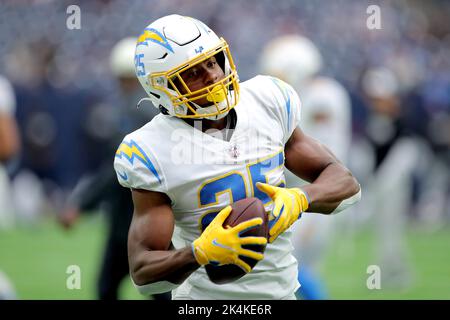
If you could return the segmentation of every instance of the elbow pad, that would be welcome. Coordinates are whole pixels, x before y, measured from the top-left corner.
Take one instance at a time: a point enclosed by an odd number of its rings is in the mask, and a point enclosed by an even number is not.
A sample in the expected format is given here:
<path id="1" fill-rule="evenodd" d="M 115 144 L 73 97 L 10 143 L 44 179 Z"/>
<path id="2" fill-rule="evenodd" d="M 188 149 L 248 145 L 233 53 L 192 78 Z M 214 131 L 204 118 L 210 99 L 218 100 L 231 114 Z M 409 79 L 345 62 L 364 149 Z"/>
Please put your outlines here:
<path id="1" fill-rule="evenodd" d="M 160 281 L 143 285 L 139 285 L 135 284 L 134 280 L 130 277 L 134 287 L 138 290 L 141 295 L 148 296 L 154 294 L 168 292 L 178 287 L 180 285 L 178 284 L 174 284 L 168 281 Z"/>
<path id="2" fill-rule="evenodd" d="M 351 206 L 360 201 L 361 197 L 361 188 L 360 186 L 360 190 L 354 195 L 344 200 L 337 206 L 335 210 L 330 213 L 331 214 L 335 214 L 344 210 Z"/>

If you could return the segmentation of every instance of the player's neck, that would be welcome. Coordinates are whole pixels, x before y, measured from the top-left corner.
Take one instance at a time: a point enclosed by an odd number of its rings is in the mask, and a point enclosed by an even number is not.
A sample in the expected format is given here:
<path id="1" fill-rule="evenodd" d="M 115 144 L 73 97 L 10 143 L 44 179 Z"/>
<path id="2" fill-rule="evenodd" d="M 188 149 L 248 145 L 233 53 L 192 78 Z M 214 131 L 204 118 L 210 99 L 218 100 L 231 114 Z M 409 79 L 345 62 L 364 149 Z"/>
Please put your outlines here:
<path id="1" fill-rule="evenodd" d="M 225 129 L 227 127 L 227 123 L 230 121 L 233 116 L 231 110 L 227 115 L 227 116 L 221 119 L 216 120 L 200 119 L 182 119 L 191 126 L 195 128 L 201 129 L 202 132 L 205 132 L 210 129 L 221 130 Z"/>

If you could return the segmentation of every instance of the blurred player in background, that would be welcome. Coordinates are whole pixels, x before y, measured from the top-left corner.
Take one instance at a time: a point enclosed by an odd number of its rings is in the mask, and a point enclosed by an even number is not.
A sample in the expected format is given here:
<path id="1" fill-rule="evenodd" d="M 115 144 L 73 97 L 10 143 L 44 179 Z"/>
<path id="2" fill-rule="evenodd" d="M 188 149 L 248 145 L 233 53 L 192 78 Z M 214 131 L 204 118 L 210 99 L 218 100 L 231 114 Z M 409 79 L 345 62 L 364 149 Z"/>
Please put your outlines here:
<path id="1" fill-rule="evenodd" d="M 17 110 L 16 115 L 20 130 L 22 147 L 18 163 L 13 173 L 12 190 L 17 217 L 21 224 L 30 225 L 37 223 L 46 214 L 59 212 L 68 191 L 72 189 L 81 175 L 98 166 L 100 159 L 98 152 L 101 139 L 97 139 L 105 121 L 99 121 L 94 116 L 100 101 L 100 93 L 95 89 L 83 89 L 64 80 L 67 68 L 58 66 L 61 43 L 57 43 L 47 35 L 13 49 L 8 58 L 11 71 L 16 77 L 11 79 L 15 89 L 17 100 Z M 97 136 L 93 135 L 90 127 L 95 120 Z M 105 115 L 102 119 L 110 119 Z M 95 141 L 95 148 L 91 147 Z"/>
<path id="2" fill-rule="evenodd" d="M 361 85 L 370 115 L 366 124 L 366 135 L 374 149 L 375 159 L 375 165 L 369 187 L 372 215 L 376 223 L 377 241 L 377 252 L 382 272 L 382 281 L 389 287 L 404 287 L 411 284 L 411 272 L 405 242 L 405 225 L 412 200 L 413 184 L 413 175 L 422 154 L 405 121 L 405 115 L 409 112 L 408 105 L 402 106 L 401 101 L 400 86 L 396 76 L 391 70 L 385 67 L 368 68 L 363 75 Z"/>
<path id="3" fill-rule="evenodd" d="M 337 157 L 341 161 L 346 165 L 351 141 L 351 109 L 350 98 L 344 87 L 335 80 L 331 78 L 319 75 L 323 65 L 321 53 L 311 40 L 303 36 L 297 35 L 285 35 L 274 39 L 265 45 L 260 60 L 260 69 L 262 73 L 278 77 L 292 85 L 300 95 L 302 104 L 302 118 L 301 127 L 304 132 L 327 146 Z M 293 230 L 294 253 L 299 263 L 299 281 L 301 286 L 298 292 L 303 299 L 324 299 L 328 298 L 326 287 L 319 275 L 326 248 L 329 243 L 332 232 L 331 226 L 337 223 L 335 219 L 315 214 L 303 214 L 302 223 L 296 224 Z M 287 187 L 302 185 L 306 183 L 288 170 L 285 171 Z"/>
<path id="4" fill-rule="evenodd" d="M 150 100 L 162 113 L 142 128 L 127 135 L 116 152 L 115 167 L 118 179 L 123 186 L 131 189 L 135 209 L 129 233 L 128 249 L 131 275 L 134 283 L 140 292 L 145 294 L 170 290 L 174 299 L 295 299 L 295 292 L 298 288 L 296 259 L 291 255 L 290 227 L 305 210 L 329 214 L 339 212 L 360 199 L 360 188 L 356 180 L 328 149 L 302 132 L 298 125 L 300 121 L 300 104 L 298 96 L 291 86 L 274 77 L 258 76 L 240 84 L 227 42 L 199 20 L 177 15 L 170 15 L 157 20 L 144 29 L 138 40 L 135 57 L 136 73 Z M 258 197 L 265 205 L 270 217 L 270 238 L 264 256 L 242 245 L 265 244 L 267 239 L 259 237 L 240 238 L 240 232 L 262 223 L 261 219 L 253 219 L 226 230 L 222 225 L 230 211 L 230 203 L 252 196 Z M 217 285 L 209 280 L 202 265 L 236 264 L 248 273 L 233 283 Z M 284 166 L 311 183 L 298 188 L 285 188 Z M 260 261 L 252 270 L 239 256 L 246 256 Z"/>
<path id="5" fill-rule="evenodd" d="M 4 164 L 18 153 L 20 145 L 18 131 L 14 113 L 15 113 L 16 102 L 14 92 L 12 86 L 6 78 L 0 76 L 0 228 L 11 226 L 13 222 L 13 205 L 11 201 L 11 197 L 9 183 L 9 178 Z"/>
<path id="6" fill-rule="evenodd" d="M 9 177 L 4 164 L 16 155 L 19 149 L 20 144 L 16 121 L 14 116 L 16 100 L 12 86 L 6 78 L 0 76 L 0 231 L 12 226 L 14 222 L 14 209 L 11 200 L 9 181 Z M 0 269 L 0 300 L 5 299 L 15 299 L 16 295 L 12 284 L 6 275 Z"/>
<path id="7" fill-rule="evenodd" d="M 118 93 L 115 104 L 107 111 L 116 113 L 113 118 L 117 120 L 113 127 L 115 131 L 111 136 L 107 146 L 99 146 L 99 148 L 105 148 L 107 156 L 97 173 L 92 175 L 87 175 L 81 178 L 70 197 L 64 211 L 60 217 L 60 222 L 69 229 L 76 221 L 81 213 L 91 212 L 101 207 L 107 213 L 109 226 L 105 250 L 98 281 L 98 298 L 107 300 L 118 299 L 120 285 L 123 279 L 129 277 L 129 271 L 127 253 L 127 235 L 133 211 L 133 204 L 129 191 L 121 187 L 117 181 L 111 161 L 117 146 L 125 133 L 138 128 L 149 121 L 158 113 L 156 109 L 150 108 L 145 110 L 133 108 L 137 103 L 140 89 L 134 70 L 134 54 L 136 39 L 131 37 L 123 39 L 116 44 L 112 50 L 110 58 L 110 67 L 113 74 L 118 80 Z M 153 299 L 170 299 L 170 294 L 156 294 Z"/>

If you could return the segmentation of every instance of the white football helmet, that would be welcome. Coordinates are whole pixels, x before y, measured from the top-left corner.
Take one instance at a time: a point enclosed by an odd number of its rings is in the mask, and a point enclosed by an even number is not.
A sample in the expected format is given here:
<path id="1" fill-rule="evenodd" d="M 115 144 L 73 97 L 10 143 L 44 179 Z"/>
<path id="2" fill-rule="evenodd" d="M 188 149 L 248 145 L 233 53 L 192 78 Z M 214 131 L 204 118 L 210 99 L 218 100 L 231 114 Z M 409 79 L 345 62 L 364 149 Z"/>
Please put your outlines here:
<path id="1" fill-rule="evenodd" d="M 264 48 L 260 60 L 260 72 L 277 77 L 296 87 L 302 86 L 307 79 L 317 74 L 322 67 L 322 58 L 319 51 L 312 41 L 305 37 L 298 35 L 284 35 L 269 41 Z"/>
<path id="2" fill-rule="evenodd" d="M 219 38 L 210 28 L 200 21 L 193 18 L 173 14 L 160 18 L 147 26 L 138 38 L 135 54 L 135 66 L 136 74 L 141 84 L 149 96 L 149 100 L 163 113 L 181 118 L 201 118 L 213 120 L 222 118 L 237 104 L 239 97 L 239 81 L 235 66 L 227 43 L 223 38 Z M 208 59 L 214 55 L 225 74 L 225 78 L 200 90 L 191 92 L 179 74 L 195 65 Z M 203 97 L 211 102 L 211 106 L 201 107 L 193 101 Z M 180 85 L 185 90 L 180 90 Z"/>

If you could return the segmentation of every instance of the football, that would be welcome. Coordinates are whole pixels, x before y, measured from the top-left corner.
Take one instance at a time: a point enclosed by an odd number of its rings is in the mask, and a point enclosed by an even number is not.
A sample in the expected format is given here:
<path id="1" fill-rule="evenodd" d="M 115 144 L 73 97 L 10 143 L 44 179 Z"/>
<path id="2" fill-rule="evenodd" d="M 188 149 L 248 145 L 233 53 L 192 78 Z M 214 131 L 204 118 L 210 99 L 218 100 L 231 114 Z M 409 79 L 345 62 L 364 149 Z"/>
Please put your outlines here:
<path id="1" fill-rule="evenodd" d="M 260 236 L 269 239 L 268 217 L 263 204 L 259 199 L 253 197 L 240 200 L 232 204 L 232 211 L 225 221 L 223 225 L 233 227 L 244 221 L 259 217 L 263 219 L 263 223 L 262 224 L 242 233 L 242 237 L 249 236 Z M 232 282 L 240 278 L 246 274 L 239 266 L 232 264 L 217 266 L 209 264 L 205 266 L 205 268 L 209 278 L 213 283 L 222 284 Z M 265 251 L 266 245 L 244 245 L 243 248 L 250 249 L 262 253 Z M 240 258 L 247 263 L 253 268 L 258 261 L 247 257 L 241 256 Z"/>

